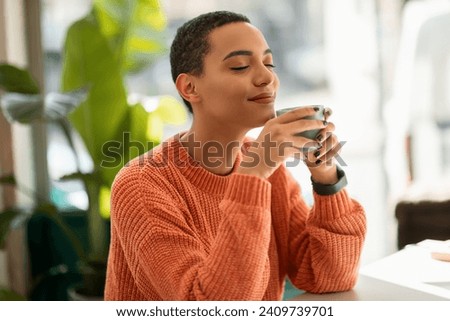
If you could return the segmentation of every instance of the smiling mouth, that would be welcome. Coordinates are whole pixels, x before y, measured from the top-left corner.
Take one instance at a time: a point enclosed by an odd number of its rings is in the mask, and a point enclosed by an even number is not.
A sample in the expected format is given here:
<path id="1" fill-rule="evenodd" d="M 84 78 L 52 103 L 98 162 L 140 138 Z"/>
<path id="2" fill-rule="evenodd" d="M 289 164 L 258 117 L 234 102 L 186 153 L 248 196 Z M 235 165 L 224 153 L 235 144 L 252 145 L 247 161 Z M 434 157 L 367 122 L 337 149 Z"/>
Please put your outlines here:
<path id="1" fill-rule="evenodd" d="M 260 95 L 262 96 L 257 96 L 253 98 L 249 99 L 249 101 L 261 104 L 266 104 L 273 103 L 275 100 L 275 96 L 266 96 Z"/>
<path id="2" fill-rule="evenodd" d="M 272 97 L 266 97 L 264 98 L 260 98 L 252 100 L 251 101 L 256 103 L 263 104 L 267 104 L 272 103 L 274 102 L 274 98 Z"/>

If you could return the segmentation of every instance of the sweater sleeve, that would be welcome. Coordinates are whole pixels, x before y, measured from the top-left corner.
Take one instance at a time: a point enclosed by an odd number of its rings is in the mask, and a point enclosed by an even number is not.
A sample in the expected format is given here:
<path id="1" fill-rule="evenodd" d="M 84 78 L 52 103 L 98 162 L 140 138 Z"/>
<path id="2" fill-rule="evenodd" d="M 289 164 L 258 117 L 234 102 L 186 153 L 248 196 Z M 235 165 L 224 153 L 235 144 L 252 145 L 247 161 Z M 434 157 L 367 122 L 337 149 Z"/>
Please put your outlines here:
<path id="1" fill-rule="evenodd" d="M 238 174 L 233 174 L 223 200 L 220 204 L 223 216 L 216 236 L 207 247 L 201 235 L 186 221 L 187 207 L 182 205 L 182 200 L 178 199 L 158 183 L 133 177 L 117 183 L 114 189 L 115 196 L 122 195 L 125 189 L 139 181 L 139 185 L 134 187 L 133 192 L 128 199 L 113 196 L 114 228 L 118 234 L 134 279 L 140 291 L 145 295 L 150 292 L 149 283 L 163 300 L 261 300 L 266 290 L 270 273 L 268 251 L 270 236 L 270 183 L 256 178 Z"/>
<path id="2" fill-rule="evenodd" d="M 356 283 L 360 257 L 366 232 L 366 225 L 365 212 L 361 205 L 350 197 L 345 188 L 334 195 L 320 195 L 314 192 L 314 206 L 310 209 L 306 204 L 301 196 L 300 189 L 294 179 L 287 173 L 291 200 L 291 214 L 289 224 L 289 277 L 295 286 L 308 292 L 319 293 L 342 291 L 350 290 Z"/>

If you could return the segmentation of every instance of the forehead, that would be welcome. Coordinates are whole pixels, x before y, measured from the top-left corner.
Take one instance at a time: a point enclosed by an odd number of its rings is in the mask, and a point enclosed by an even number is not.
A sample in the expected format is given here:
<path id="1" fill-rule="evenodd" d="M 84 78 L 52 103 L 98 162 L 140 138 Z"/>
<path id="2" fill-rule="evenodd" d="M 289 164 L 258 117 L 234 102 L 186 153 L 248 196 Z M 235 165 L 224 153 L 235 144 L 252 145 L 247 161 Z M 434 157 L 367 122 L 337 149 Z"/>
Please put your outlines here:
<path id="1" fill-rule="evenodd" d="M 269 48 L 267 43 L 261 31 L 251 24 L 243 22 L 237 22 L 224 25 L 213 30 L 209 35 L 208 39 L 210 46 L 210 55 L 225 55 L 232 51 L 246 49 L 254 52 L 257 54 L 262 53 Z"/>

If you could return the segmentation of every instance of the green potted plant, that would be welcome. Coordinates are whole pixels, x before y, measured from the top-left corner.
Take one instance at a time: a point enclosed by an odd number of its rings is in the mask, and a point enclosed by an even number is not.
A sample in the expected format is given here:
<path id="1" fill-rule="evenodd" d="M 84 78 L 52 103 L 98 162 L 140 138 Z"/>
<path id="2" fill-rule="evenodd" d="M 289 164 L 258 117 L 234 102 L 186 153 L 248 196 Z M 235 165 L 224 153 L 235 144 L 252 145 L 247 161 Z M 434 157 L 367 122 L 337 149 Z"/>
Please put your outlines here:
<path id="1" fill-rule="evenodd" d="M 125 78 L 128 74 L 142 70 L 150 64 L 167 49 L 164 44 L 165 19 L 158 2 L 154 0 L 137 0 L 127 1 L 105 0 L 94 0 L 91 12 L 85 17 L 72 24 L 68 30 L 64 47 L 62 79 L 61 84 L 63 94 L 59 94 L 59 100 L 64 100 L 67 113 L 61 119 L 62 127 L 70 143 L 72 135 L 65 121 L 69 121 L 70 125 L 81 138 L 92 160 L 93 170 L 88 173 L 80 171 L 66 175 L 63 179 L 81 179 L 84 183 L 90 206 L 87 211 L 88 243 L 87 251 L 80 260 L 80 269 L 86 280 L 78 291 L 89 296 L 102 295 L 109 244 L 109 198 L 111 185 L 116 174 L 126 162 L 161 142 L 163 124 L 182 124 L 186 119 L 186 111 L 175 98 L 168 96 L 151 99 L 156 103 L 152 106 L 146 106 L 146 97 L 142 95 L 131 95 L 127 92 Z M 66 101 L 75 102 L 76 108 L 72 109 Z M 8 92 L 15 92 L 12 88 L 3 86 Z M 27 73 L 23 69 L 16 73 Z M 86 92 L 79 88 L 87 88 Z"/>

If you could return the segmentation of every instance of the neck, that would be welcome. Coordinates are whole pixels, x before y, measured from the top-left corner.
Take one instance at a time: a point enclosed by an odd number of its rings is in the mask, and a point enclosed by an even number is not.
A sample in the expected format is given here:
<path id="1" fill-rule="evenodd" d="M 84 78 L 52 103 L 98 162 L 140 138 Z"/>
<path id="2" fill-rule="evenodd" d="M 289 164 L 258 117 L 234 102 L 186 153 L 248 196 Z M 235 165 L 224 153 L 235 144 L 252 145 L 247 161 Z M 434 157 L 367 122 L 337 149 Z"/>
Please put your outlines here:
<path id="1" fill-rule="evenodd" d="M 204 168 L 213 173 L 219 175 L 228 175 L 233 169 L 233 167 L 240 152 L 246 132 L 242 132 L 238 134 L 231 131 L 227 132 L 219 130 L 198 128 L 194 123 L 190 130 L 180 137 L 180 141 L 192 158 L 201 164 Z"/>

